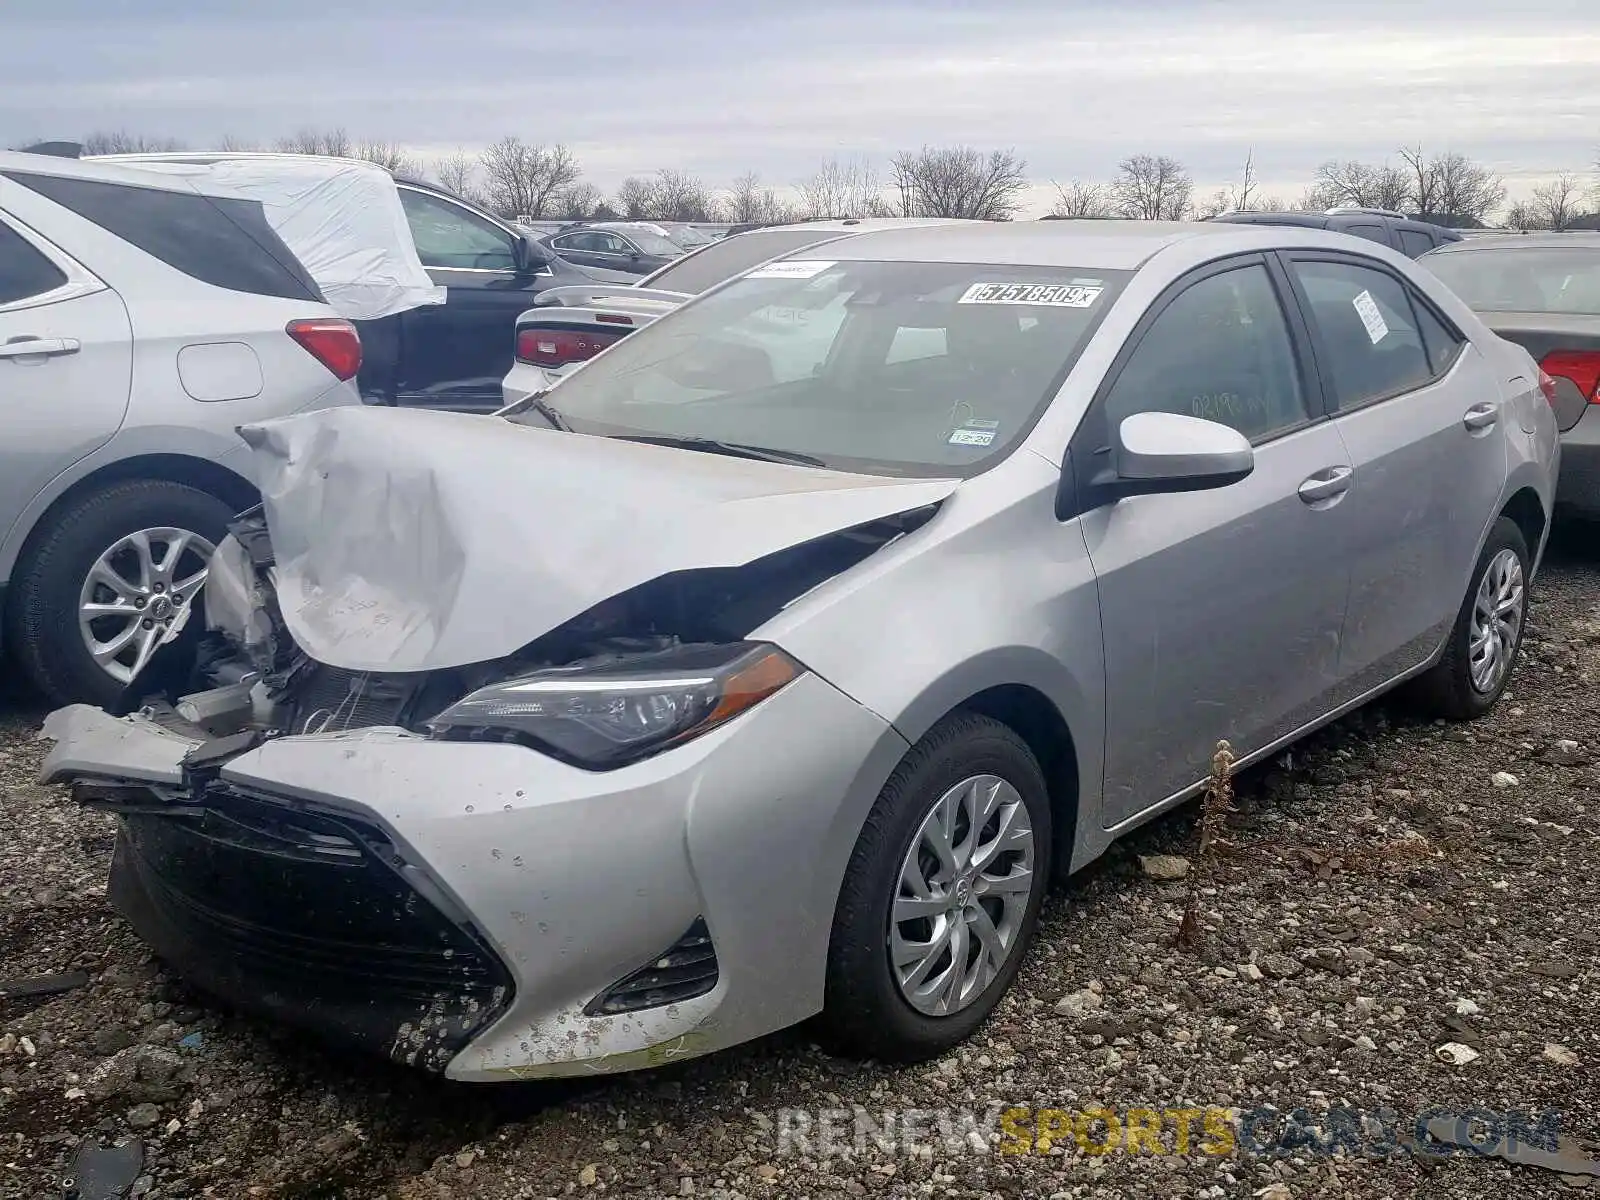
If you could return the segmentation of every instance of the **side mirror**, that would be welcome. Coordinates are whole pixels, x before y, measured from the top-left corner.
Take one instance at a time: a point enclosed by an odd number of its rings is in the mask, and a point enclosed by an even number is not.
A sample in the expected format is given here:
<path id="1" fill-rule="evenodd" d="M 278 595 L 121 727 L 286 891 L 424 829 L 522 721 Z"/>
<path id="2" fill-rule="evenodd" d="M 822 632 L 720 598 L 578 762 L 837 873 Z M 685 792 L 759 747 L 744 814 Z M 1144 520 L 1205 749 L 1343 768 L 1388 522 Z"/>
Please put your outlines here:
<path id="1" fill-rule="evenodd" d="M 1253 450 L 1247 438 L 1231 427 L 1215 422 L 1180 414 L 1145 412 L 1125 417 L 1114 434 L 1110 468 L 1089 483 L 1096 502 L 1103 503 L 1129 496 L 1210 490 L 1230 485 L 1247 477 L 1254 468 Z"/>
<path id="2" fill-rule="evenodd" d="M 513 243 L 513 256 L 515 268 L 518 274 L 532 274 L 549 265 L 551 260 L 550 252 L 532 235 L 524 234 Z"/>

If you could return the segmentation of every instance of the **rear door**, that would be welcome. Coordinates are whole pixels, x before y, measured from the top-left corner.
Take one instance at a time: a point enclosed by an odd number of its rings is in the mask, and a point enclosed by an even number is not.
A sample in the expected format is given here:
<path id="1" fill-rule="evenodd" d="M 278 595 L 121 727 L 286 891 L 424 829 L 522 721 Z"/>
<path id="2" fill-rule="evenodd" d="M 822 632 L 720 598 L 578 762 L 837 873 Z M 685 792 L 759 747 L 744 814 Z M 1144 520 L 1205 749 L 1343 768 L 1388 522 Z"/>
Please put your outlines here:
<path id="1" fill-rule="evenodd" d="M 131 326 L 121 298 L 74 260 L 10 215 L 0 211 L 0 542 L 47 481 L 79 458 L 107 442 L 121 425 L 130 397 L 132 358 Z"/>
<path id="2" fill-rule="evenodd" d="M 1204 778 L 1218 738 L 1228 738 L 1240 755 L 1262 748 L 1324 714 L 1334 691 L 1347 585 L 1349 459 L 1338 435 L 1320 411 L 1296 310 L 1283 304 L 1288 286 L 1269 259 L 1253 255 L 1204 268 L 1169 288 L 1135 332 L 1073 440 L 1070 455 L 1075 473 L 1093 475 L 1104 460 L 1114 428 L 1135 412 L 1174 412 L 1228 423 L 1251 438 L 1257 459 L 1251 476 L 1213 492 L 1129 497 L 1079 517 L 1098 581 L 1106 668 L 1105 821 L 1113 826 Z"/>
<path id="3" fill-rule="evenodd" d="M 1500 422 L 1508 419 L 1496 373 L 1479 351 L 1428 304 L 1423 296 L 1384 264 L 1354 254 L 1299 252 L 1283 255 L 1311 332 L 1326 402 L 1354 466 L 1354 480 L 1346 506 L 1351 517 L 1351 594 L 1339 665 L 1348 700 L 1423 662 L 1437 648 L 1457 614 L 1485 527 L 1496 511 L 1509 467 Z"/>
<path id="4" fill-rule="evenodd" d="M 500 406 L 502 382 L 514 359 L 514 319 L 532 305 L 532 295 L 552 281 L 549 269 L 519 274 L 515 267 L 515 234 L 490 219 L 445 197 L 403 185 L 398 189 L 421 261 L 435 283 L 447 288 L 447 303 L 408 310 L 397 317 L 396 328 L 382 331 L 396 340 L 393 380 L 364 380 L 364 392 L 382 389 L 399 404 L 490 411 Z"/>

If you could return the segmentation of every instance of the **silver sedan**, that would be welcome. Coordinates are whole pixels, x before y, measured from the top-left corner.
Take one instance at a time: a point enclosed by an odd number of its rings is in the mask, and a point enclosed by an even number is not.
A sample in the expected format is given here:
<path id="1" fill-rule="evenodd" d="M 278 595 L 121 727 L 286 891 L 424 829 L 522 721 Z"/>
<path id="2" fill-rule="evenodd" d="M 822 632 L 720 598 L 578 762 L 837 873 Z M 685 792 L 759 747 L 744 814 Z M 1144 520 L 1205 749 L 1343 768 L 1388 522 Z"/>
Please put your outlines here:
<path id="1" fill-rule="evenodd" d="M 936 1055 L 970 1035 L 1013 983 L 1051 879 L 1083 867 L 1130 829 L 1198 792 L 1219 738 L 1249 764 L 1401 683 L 1434 715 L 1467 720 L 1489 711 L 1507 686 L 1547 530 L 1560 451 L 1535 363 L 1405 257 L 1341 235 L 1290 228 L 1062 221 L 871 232 L 760 266 L 638 331 L 540 397 L 496 417 L 347 408 L 247 428 L 266 499 L 219 548 L 205 592 L 212 636 L 203 681 L 124 720 L 75 707 L 52 715 L 46 775 L 123 818 L 110 895 L 145 940 L 195 982 L 235 1002 L 458 1080 L 494 1080 L 628 1070 L 710 1052 L 815 1016 L 843 1050 L 906 1062 Z"/>

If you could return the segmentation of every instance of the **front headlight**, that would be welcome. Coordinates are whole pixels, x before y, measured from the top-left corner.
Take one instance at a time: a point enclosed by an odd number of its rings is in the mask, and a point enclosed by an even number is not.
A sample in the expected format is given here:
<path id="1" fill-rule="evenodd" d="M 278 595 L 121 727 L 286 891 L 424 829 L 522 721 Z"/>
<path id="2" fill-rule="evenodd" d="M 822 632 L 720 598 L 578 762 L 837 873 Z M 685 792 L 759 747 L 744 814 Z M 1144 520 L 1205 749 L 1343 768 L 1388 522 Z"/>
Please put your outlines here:
<path id="1" fill-rule="evenodd" d="M 805 669 L 776 647 L 759 643 L 690 646 L 593 665 L 547 669 L 473 691 L 427 723 L 432 735 L 442 738 L 483 738 L 525 741 L 571 764 L 595 771 L 623 766 L 716 728 L 794 681 Z"/>

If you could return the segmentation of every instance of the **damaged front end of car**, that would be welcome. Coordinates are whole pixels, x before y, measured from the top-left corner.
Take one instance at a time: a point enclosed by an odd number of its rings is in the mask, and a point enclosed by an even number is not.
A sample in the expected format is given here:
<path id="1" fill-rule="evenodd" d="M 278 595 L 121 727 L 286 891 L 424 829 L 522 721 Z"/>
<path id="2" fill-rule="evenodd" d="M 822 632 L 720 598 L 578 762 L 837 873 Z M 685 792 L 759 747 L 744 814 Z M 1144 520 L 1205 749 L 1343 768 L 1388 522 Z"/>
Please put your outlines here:
<path id="1" fill-rule="evenodd" d="M 646 580 L 585 610 L 511 653 L 488 661 L 395 672 L 346 669 L 315 660 L 295 639 L 280 607 L 278 569 L 266 511 L 258 508 L 238 518 L 215 555 L 205 590 L 206 631 L 189 681 L 121 718 L 79 705 L 50 715 L 44 733 L 57 742 L 45 767 L 45 780 L 69 782 L 78 801 L 121 818 L 109 890 L 112 903 L 155 951 L 189 981 L 235 1006 L 437 1074 L 508 1010 L 517 991 L 515 963 L 480 919 L 437 874 L 381 804 L 345 805 L 305 789 L 266 788 L 229 766 L 300 742 L 483 742 L 519 745 L 585 772 L 606 772 L 636 763 L 725 723 L 801 676 L 805 669 L 776 646 L 749 639 L 752 632 L 790 603 L 925 524 L 940 507 L 935 503 L 868 520 L 731 567 L 687 568 Z M 717 981 L 709 944 L 680 970 L 652 978 L 641 1003 L 675 1003 L 702 993 Z M 343 618 L 354 626 L 367 618 L 358 607 Z M 589 1009 L 607 1012 L 598 993 Z"/>

